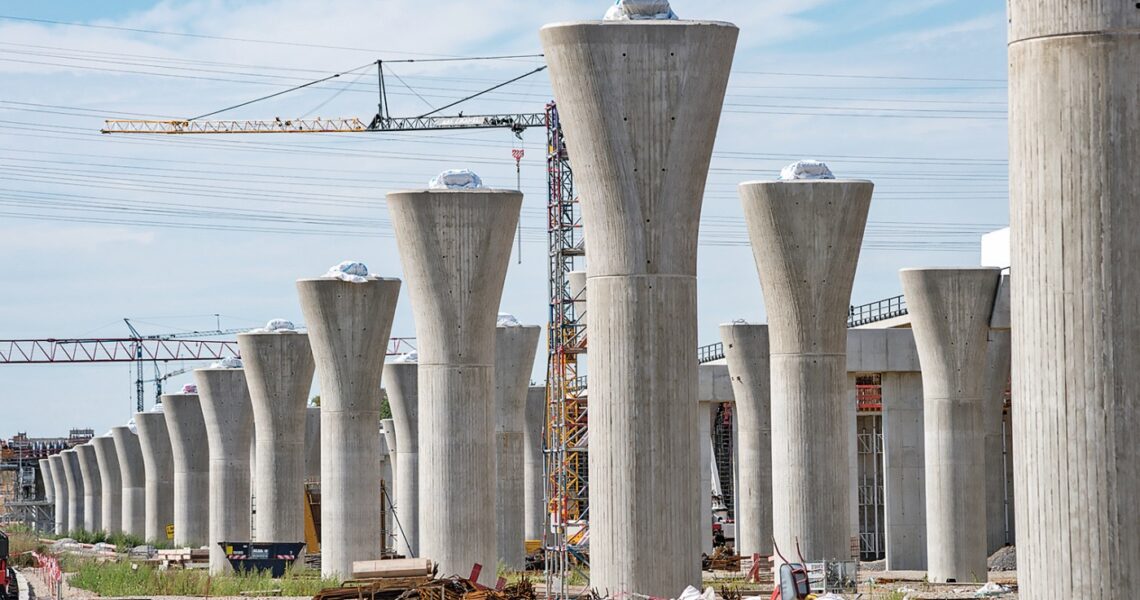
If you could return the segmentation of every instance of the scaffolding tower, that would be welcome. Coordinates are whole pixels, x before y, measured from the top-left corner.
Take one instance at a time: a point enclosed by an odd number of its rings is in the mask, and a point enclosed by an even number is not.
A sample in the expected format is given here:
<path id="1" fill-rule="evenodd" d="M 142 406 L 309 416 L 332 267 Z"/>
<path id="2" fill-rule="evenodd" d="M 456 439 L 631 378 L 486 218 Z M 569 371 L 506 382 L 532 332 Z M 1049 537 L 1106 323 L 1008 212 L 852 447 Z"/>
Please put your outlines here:
<path id="1" fill-rule="evenodd" d="M 586 351 L 586 328 L 581 314 L 576 314 L 575 301 L 583 301 L 570 292 L 569 273 L 584 266 L 585 254 L 582 233 L 582 222 L 573 185 L 573 176 L 559 120 L 557 106 L 552 102 L 546 105 L 549 265 L 548 385 L 544 437 L 544 496 L 546 500 L 543 543 L 547 598 L 565 598 L 571 573 L 588 568 L 588 526 L 587 417 L 586 379 L 578 359 Z"/>

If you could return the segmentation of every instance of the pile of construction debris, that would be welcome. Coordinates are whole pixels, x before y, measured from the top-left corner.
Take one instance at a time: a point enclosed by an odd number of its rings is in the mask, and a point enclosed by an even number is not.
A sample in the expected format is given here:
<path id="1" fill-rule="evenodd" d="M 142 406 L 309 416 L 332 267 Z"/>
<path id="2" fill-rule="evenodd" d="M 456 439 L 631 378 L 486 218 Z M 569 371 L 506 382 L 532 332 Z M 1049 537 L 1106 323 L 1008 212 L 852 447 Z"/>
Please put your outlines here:
<path id="1" fill-rule="evenodd" d="M 531 582 L 526 578 L 509 585 L 502 579 L 494 590 L 476 582 L 479 569 L 474 570 L 471 579 L 457 576 L 437 578 L 438 565 L 429 559 L 416 559 L 395 559 L 371 561 L 359 561 L 354 564 L 354 579 L 345 581 L 341 587 L 321 590 L 312 600 L 536 600 L 535 590 Z"/>
<path id="2" fill-rule="evenodd" d="M 1017 571 L 1016 547 L 1012 545 L 1001 547 L 988 558 L 988 567 L 990 571 Z"/>

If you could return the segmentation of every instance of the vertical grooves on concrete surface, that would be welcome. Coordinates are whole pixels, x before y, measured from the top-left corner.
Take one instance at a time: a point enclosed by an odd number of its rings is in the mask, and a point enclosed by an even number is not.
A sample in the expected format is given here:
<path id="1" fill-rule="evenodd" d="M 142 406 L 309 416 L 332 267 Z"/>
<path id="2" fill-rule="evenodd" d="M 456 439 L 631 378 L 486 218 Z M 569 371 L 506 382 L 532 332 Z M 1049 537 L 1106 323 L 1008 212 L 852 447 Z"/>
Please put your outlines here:
<path id="1" fill-rule="evenodd" d="M 1136 167 L 1140 160 L 1140 10 L 1130 1 L 1011 0 L 1009 4 L 1010 172 L 1014 446 L 1019 585 L 1023 597 L 1130 598 L 1140 594 L 1140 524 L 1133 508 L 1140 493 L 1140 417 L 1135 394 L 1140 385 L 1139 259 L 1140 246 Z"/>
<path id="2" fill-rule="evenodd" d="M 394 441 L 389 441 L 387 445 L 393 459 L 391 463 L 395 481 L 393 498 L 399 527 L 395 532 L 396 548 L 400 553 L 410 557 L 419 557 L 419 536 L 418 427 L 418 371 L 416 363 L 408 362 L 384 364 L 384 379 L 395 430 Z"/>
<path id="3" fill-rule="evenodd" d="M 608 593 L 629 592 L 666 596 L 700 582 L 700 528 L 708 525 L 699 513 L 697 493 L 697 365 L 690 349 L 696 346 L 696 248 L 702 193 L 738 31 L 732 24 L 694 21 L 591 22 L 547 25 L 540 32 L 577 181 L 582 190 L 584 222 L 590 237 L 588 276 L 590 339 L 590 482 L 591 586 Z"/>
<path id="4" fill-rule="evenodd" d="M 102 486 L 98 463 L 94 448 L 90 441 L 75 448 L 79 459 L 80 474 L 83 481 L 84 500 L 83 519 L 84 529 L 90 532 L 102 531 Z"/>
<path id="5" fill-rule="evenodd" d="M 765 557 L 772 554 L 772 500 L 771 401 L 768 326 L 761 324 L 732 323 L 719 326 L 735 401 L 738 486 L 735 496 L 737 553 L 747 558 L 756 552 Z"/>
<path id="6" fill-rule="evenodd" d="M 207 544 L 210 552 L 210 573 L 223 574 L 232 570 L 225 552 L 218 542 L 250 540 L 251 502 L 251 469 L 249 461 L 249 451 L 253 430 L 252 406 L 243 369 L 210 368 L 194 370 L 209 449 L 208 477 L 209 481 L 209 520 Z"/>
<path id="7" fill-rule="evenodd" d="M 91 440 L 96 456 L 101 484 L 101 522 L 103 530 L 113 534 L 122 533 L 122 481 L 119 463 L 114 440 L 108 436 L 95 438 Z"/>
<path id="8" fill-rule="evenodd" d="M 927 570 L 926 520 L 923 395 L 921 373 L 916 371 L 886 372 L 881 374 L 882 415 L 884 447 L 883 451 L 886 555 L 886 570 Z"/>
<path id="9" fill-rule="evenodd" d="M 524 477 L 524 535 L 526 540 L 542 540 L 544 523 L 544 475 L 543 434 L 545 427 L 545 411 L 547 398 L 545 386 L 528 387 L 525 410 L 525 423 L 523 433 L 524 457 L 523 461 Z"/>
<path id="10" fill-rule="evenodd" d="M 54 490 L 54 522 L 56 535 L 65 535 L 69 530 L 68 512 L 69 500 L 69 489 L 63 463 L 63 458 L 57 454 L 48 459 L 51 471 Z"/>
<path id="11" fill-rule="evenodd" d="M 381 486 L 381 449 L 377 437 L 382 395 L 381 376 L 401 282 L 397 279 L 371 279 L 361 284 L 327 278 L 298 280 L 296 284 L 321 385 L 320 427 L 321 487 L 322 576 L 351 578 L 353 562 L 379 559 L 386 540 L 381 539 L 382 507 L 378 497 Z"/>
<path id="12" fill-rule="evenodd" d="M 127 426 L 111 427 L 111 433 L 115 446 L 116 457 L 120 468 L 121 484 L 121 525 L 124 533 L 144 538 L 146 533 L 145 475 L 143 458 L 138 436 Z"/>
<path id="13" fill-rule="evenodd" d="M 515 191 L 481 189 L 477 190 L 432 190 L 389 193 L 388 202 L 415 317 L 418 351 L 420 498 L 431 499 L 432 511 L 420 511 L 420 553 L 439 562 L 441 574 L 468 574 L 473 562 L 484 565 L 482 581 L 494 583 L 496 561 L 494 425 L 494 366 L 495 322 L 523 195 Z"/>
<path id="14" fill-rule="evenodd" d="M 315 367 L 307 334 L 300 333 L 251 333 L 237 335 L 253 409 L 255 433 L 254 485 L 257 511 L 255 523 L 257 541 L 266 542 L 299 542 L 304 540 L 304 525 L 305 423 L 307 402 Z"/>
<path id="15" fill-rule="evenodd" d="M 174 517 L 173 453 L 164 413 L 159 412 L 135 413 L 138 439 L 143 460 L 145 479 L 145 538 L 151 542 L 167 542 L 166 526 L 173 525 Z"/>
<path id="16" fill-rule="evenodd" d="M 321 406 L 307 406 L 305 418 L 305 482 L 319 482 L 321 478 Z"/>
<path id="17" fill-rule="evenodd" d="M 527 392 L 541 330 L 538 326 L 516 326 L 512 327 L 496 327 L 495 354 L 495 396 L 496 500 L 497 542 L 499 561 L 509 569 L 521 572 L 525 567 L 525 532 L 523 434 L 525 426 L 525 407 Z"/>
<path id="18" fill-rule="evenodd" d="M 790 551 L 798 538 L 805 559 L 848 559 L 851 554 L 850 439 L 854 409 L 847 404 L 846 323 L 851 290 L 873 189 L 872 182 L 857 180 L 802 180 L 740 183 L 739 189 L 769 320 L 771 379 L 772 479 L 781 490 L 773 498 L 774 539 L 782 551 Z"/>
<path id="19" fill-rule="evenodd" d="M 1005 424 L 1003 420 L 1004 399 L 1010 376 L 1011 334 L 1009 330 L 990 330 L 987 348 L 983 398 L 983 426 L 985 430 L 985 482 L 986 494 L 987 556 L 1013 540 L 1007 542 L 1006 501 L 1006 458 L 1004 450 Z"/>
<path id="20" fill-rule="evenodd" d="M 198 547 L 206 544 L 209 537 L 209 508 L 211 492 L 209 486 L 209 448 L 207 432 L 198 394 L 172 394 L 161 396 L 171 444 L 174 469 L 174 545 Z"/>
<path id="21" fill-rule="evenodd" d="M 80 459 L 76 450 L 72 448 L 61 453 L 66 483 L 68 489 L 67 500 L 68 498 L 67 517 L 68 532 L 77 531 L 85 527 L 84 516 L 84 503 L 85 499 L 82 476 L 80 470 Z"/>
<path id="22" fill-rule="evenodd" d="M 924 405 L 926 509 L 928 577 L 933 581 L 977 582 L 987 580 L 985 453 L 984 397 L 989 325 L 1000 275 L 999 268 L 959 268 L 903 269 L 900 273 L 922 369 Z"/>

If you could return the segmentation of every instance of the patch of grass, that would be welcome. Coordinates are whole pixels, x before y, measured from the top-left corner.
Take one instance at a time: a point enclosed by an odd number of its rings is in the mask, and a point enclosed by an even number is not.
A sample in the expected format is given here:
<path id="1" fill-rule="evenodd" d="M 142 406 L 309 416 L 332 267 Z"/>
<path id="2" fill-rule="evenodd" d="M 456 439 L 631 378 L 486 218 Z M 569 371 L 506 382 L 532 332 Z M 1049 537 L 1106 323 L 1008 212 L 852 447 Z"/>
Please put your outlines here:
<path id="1" fill-rule="evenodd" d="M 274 579 L 269 574 L 255 573 L 240 573 L 222 576 L 210 576 L 203 570 L 159 570 L 153 566 L 124 560 L 101 562 L 89 559 L 81 558 L 69 561 L 74 568 L 75 574 L 68 580 L 72 586 L 94 592 L 102 596 L 150 596 L 154 595 L 197 596 L 236 596 L 244 592 L 278 592 L 285 596 L 312 596 L 322 589 L 339 586 L 339 581 L 308 575 L 306 571 L 288 572 L 281 579 Z"/>
<path id="2" fill-rule="evenodd" d="M 46 546 L 40 542 L 38 533 L 23 527 L 15 527 L 5 531 L 9 540 L 9 552 L 13 566 L 18 567 L 31 567 L 35 565 L 35 560 L 30 553 L 34 551 L 43 554 L 47 552 Z"/>

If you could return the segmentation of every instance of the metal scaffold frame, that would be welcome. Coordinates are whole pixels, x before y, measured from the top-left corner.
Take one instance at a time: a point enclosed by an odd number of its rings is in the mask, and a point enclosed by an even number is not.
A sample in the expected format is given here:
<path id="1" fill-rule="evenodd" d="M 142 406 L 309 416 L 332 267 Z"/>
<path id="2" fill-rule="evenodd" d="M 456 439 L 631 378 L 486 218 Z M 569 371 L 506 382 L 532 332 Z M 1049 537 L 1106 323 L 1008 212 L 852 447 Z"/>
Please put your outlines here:
<path id="1" fill-rule="evenodd" d="M 585 256 L 582 234 L 582 223 L 573 186 L 573 177 L 555 103 L 546 106 L 550 312 L 548 332 L 548 375 L 546 415 L 544 434 L 544 540 L 546 587 L 546 598 L 566 597 L 569 574 L 587 568 L 588 520 L 587 429 L 587 401 L 585 377 L 581 372 L 578 358 L 586 349 L 586 328 L 581 315 L 576 314 L 575 301 L 582 301 L 571 293 L 568 274 L 579 267 Z"/>

